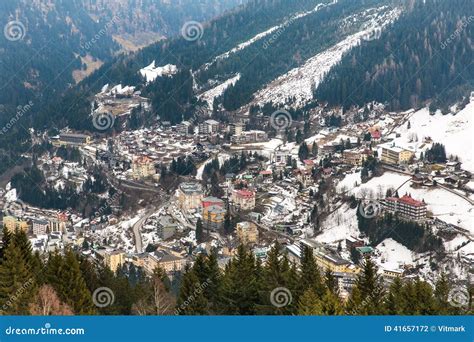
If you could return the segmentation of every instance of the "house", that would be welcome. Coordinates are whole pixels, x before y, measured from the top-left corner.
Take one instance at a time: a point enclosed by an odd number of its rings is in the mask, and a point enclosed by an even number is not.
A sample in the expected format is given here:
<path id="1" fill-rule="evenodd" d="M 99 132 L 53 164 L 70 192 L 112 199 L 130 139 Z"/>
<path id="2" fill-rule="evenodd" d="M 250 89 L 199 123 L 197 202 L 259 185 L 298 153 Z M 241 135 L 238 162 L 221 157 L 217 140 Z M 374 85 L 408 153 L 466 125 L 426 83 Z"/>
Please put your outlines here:
<path id="1" fill-rule="evenodd" d="M 49 224 L 49 228 L 50 232 L 65 232 L 68 219 L 67 215 L 64 213 L 56 213 L 58 214 L 48 217 Z"/>
<path id="2" fill-rule="evenodd" d="M 203 208 L 203 223 L 205 228 L 216 231 L 222 228 L 224 224 L 225 218 L 227 211 L 221 206 L 217 206 L 211 205 Z"/>
<path id="3" fill-rule="evenodd" d="M 58 139 L 52 139 L 52 141 L 53 145 L 58 146 L 78 146 L 89 145 L 91 140 L 90 141 L 90 136 L 82 134 L 65 133 L 61 133 Z"/>
<path id="4" fill-rule="evenodd" d="M 124 252 L 119 250 L 115 250 L 115 251 L 106 252 L 105 255 L 104 261 L 106 266 L 115 273 L 120 267 L 122 267 L 125 262 L 125 254 Z"/>
<path id="5" fill-rule="evenodd" d="M 178 226 L 177 224 L 171 216 L 165 215 L 167 216 L 160 216 L 160 217 L 157 222 L 157 233 L 160 238 L 164 240 L 165 240 L 173 236 L 176 232 Z"/>
<path id="6" fill-rule="evenodd" d="M 456 161 L 446 162 L 446 170 L 450 172 L 454 172 L 462 170 L 461 169 L 461 162 Z"/>
<path id="7" fill-rule="evenodd" d="M 229 131 L 230 135 L 236 135 L 238 136 L 242 134 L 244 128 L 244 124 L 240 122 L 236 122 L 238 123 L 231 123 L 229 126 Z"/>
<path id="8" fill-rule="evenodd" d="M 427 217 L 427 206 L 425 202 L 416 200 L 408 194 L 400 198 L 395 197 L 391 197 L 387 198 L 381 202 L 383 209 L 391 213 L 398 215 L 402 218 L 415 221 L 424 221 Z"/>
<path id="9" fill-rule="evenodd" d="M 380 143 L 382 138 L 382 135 L 379 129 L 377 128 L 370 132 L 371 136 L 371 140 L 375 143 Z"/>
<path id="10" fill-rule="evenodd" d="M 182 122 L 176 126 L 176 130 L 178 134 L 185 136 L 188 136 L 190 133 L 190 129 L 192 125 L 189 121 L 184 121 Z"/>
<path id="11" fill-rule="evenodd" d="M 181 209 L 188 211 L 194 210 L 199 211 L 201 210 L 202 201 L 204 197 L 203 189 L 200 183 L 188 182 L 184 182 L 179 185 L 177 192 L 179 205 Z"/>
<path id="12" fill-rule="evenodd" d="M 154 163 L 152 159 L 146 156 L 142 156 L 135 159 L 132 164 L 132 172 L 133 178 L 138 179 L 142 179 L 150 177 L 155 175 L 156 171 Z"/>
<path id="13" fill-rule="evenodd" d="M 215 197 L 210 196 L 202 199 L 202 205 L 203 209 L 204 209 L 210 206 L 215 206 L 224 207 L 224 201 L 220 199 Z"/>
<path id="14" fill-rule="evenodd" d="M 243 190 L 234 190 L 232 194 L 232 200 L 235 206 L 236 206 L 241 210 L 253 210 L 255 207 L 255 198 L 256 200 L 255 192 L 245 189 L 241 189 Z"/>
<path id="15" fill-rule="evenodd" d="M 236 229 L 236 233 L 239 240 L 242 244 L 258 243 L 258 230 L 256 224 L 249 222 L 245 221 L 247 222 L 241 222 L 237 224 Z"/>

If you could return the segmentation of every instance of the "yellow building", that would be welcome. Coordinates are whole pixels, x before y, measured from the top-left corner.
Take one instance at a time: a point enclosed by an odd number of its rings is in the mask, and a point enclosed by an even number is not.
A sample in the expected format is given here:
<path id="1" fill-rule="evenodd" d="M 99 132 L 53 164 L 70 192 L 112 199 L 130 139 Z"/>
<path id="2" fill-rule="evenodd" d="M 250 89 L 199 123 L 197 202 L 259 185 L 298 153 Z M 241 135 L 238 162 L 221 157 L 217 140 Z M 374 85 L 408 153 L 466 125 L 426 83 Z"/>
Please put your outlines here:
<path id="1" fill-rule="evenodd" d="M 64 133 L 60 134 L 59 139 L 56 139 L 52 141 L 54 146 L 78 146 L 89 145 L 91 140 L 90 136 L 82 134 L 67 133 Z"/>
<path id="2" fill-rule="evenodd" d="M 258 242 L 258 231 L 257 227 L 254 223 L 250 222 L 240 222 L 239 224 L 238 222 L 236 229 L 236 233 L 238 238 L 242 244 L 254 243 Z"/>
<path id="3" fill-rule="evenodd" d="M 404 164 L 405 164 L 409 163 L 414 156 L 414 153 L 408 150 L 404 150 L 399 153 L 399 163 Z"/>
<path id="4" fill-rule="evenodd" d="M 153 160 L 148 157 L 144 156 L 138 158 L 133 161 L 132 168 L 132 174 L 135 179 L 141 179 L 150 177 L 155 175 L 156 171 L 155 166 Z"/>
<path id="5" fill-rule="evenodd" d="M 27 221 L 11 216 L 4 216 L 3 221 L 3 229 L 12 233 L 16 231 L 17 230 L 23 231 L 27 233 L 29 229 L 29 225 Z"/>
<path id="6" fill-rule="evenodd" d="M 409 163 L 414 156 L 413 152 L 396 146 L 386 145 L 382 145 L 381 161 L 388 164 L 396 165 L 401 164 L 405 164 Z"/>
<path id="7" fill-rule="evenodd" d="M 322 269 L 325 270 L 329 269 L 331 272 L 338 273 L 350 273 L 357 274 L 360 272 L 360 268 L 354 265 L 350 262 L 346 260 L 339 258 L 339 257 L 321 253 L 316 253 L 315 256 L 317 265 Z"/>
<path id="8" fill-rule="evenodd" d="M 226 210 L 223 207 L 214 205 L 210 205 L 210 206 L 205 207 L 203 211 L 203 223 L 205 228 L 208 228 L 212 230 L 218 230 L 222 228 L 224 224 L 226 214 Z"/>
<path id="9" fill-rule="evenodd" d="M 104 261 L 106 266 L 115 273 L 120 267 L 122 267 L 125 262 L 125 253 L 121 251 L 114 251 L 110 252 L 106 252 L 104 256 Z"/>

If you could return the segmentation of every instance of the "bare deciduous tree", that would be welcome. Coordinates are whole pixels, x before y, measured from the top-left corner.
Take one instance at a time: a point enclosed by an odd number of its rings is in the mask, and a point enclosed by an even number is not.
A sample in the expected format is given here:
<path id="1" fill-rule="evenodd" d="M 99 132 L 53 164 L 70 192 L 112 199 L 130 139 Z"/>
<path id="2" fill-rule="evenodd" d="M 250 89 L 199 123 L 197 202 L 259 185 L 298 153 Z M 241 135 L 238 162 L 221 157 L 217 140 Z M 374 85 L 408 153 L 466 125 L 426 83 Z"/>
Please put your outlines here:
<path id="1" fill-rule="evenodd" d="M 39 290 L 33 302 L 29 305 L 29 310 L 32 315 L 41 315 L 45 316 L 54 315 L 72 315 L 74 314 L 71 308 L 66 304 L 62 303 L 54 289 L 49 285 L 43 285 Z"/>

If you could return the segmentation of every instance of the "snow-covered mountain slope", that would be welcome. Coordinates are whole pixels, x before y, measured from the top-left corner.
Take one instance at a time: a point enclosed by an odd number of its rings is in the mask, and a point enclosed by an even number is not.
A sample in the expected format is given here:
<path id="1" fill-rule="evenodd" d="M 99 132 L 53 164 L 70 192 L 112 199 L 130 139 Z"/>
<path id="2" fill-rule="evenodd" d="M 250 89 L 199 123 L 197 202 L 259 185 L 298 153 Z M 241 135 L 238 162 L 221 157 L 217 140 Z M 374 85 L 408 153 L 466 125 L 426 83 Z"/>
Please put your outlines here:
<path id="1" fill-rule="evenodd" d="M 209 108 L 212 108 L 213 102 L 215 97 L 221 96 L 228 87 L 235 84 L 240 78 L 240 74 L 237 74 L 237 75 L 233 77 L 214 87 L 198 96 L 199 99 L 204 101 L 208 103 Z"/>
<path id="2" fill-rule="evenodd" d="M 367 21 L 363 24 L 364 29 L 347 37 L 335 45 L 311 58 L 301 67 L 295 68 L 272 82 L 256 94 L 256 101 L 262 104 L 267 102 L 280 103 L 284 103 L 289 97 L 296 97 L 295 107 L 303 105 L 313 97 L 313 91 L 332 67 L 338 63 L 346 52 L 360 43 L 362 39 L 376 39 L 384 28 L 395 21 L 399 16 L 402 11 L 398 8 L 388 10 L 388 6 L 382 6 L 378 8 L 364 11 L 365 17 L 357 19 Z M 344 19 L 344 24 L 354 20 L 353 16 Z"/>
<path id="3" fill-rule="evenodd" d="M 228 51 L 216 57 L 215 57 L 213 61 L 204 65 L 204 68 L 207 68 L 214 63 L 218 62 L 229 57 L 231 55 L 238 52 L 255 43 L 260 41 L 264 38 L 269 37 L 273 34 L 278 35 L 282 34 L 280 32 L 293 23 L 297 20 L 303 18 L 307 16 L 315 13 L 323 8 L 336 4 L 339 0 L 334 0 L 329 3 L 321 3 L 316 6 L 313 10 L 299 13 L 296 14 L 279 25 L 276 25 L 263 32 L 259 33 L 253 37 L 246 41 L 239 44 L 235 47 Z M 264 42 L 263 46 L 265 49 L 265 44 L 269 42 Z"/>
<path id="4" fill-rule="evenodd" d="M 455 115 L 451 114 L 444 115 L 438 112 L 434 115 L 430 115 L 429 110 L 425 108 L 414 113 L 410 118 L 410 129 L 405 123 L 395 131 L 402 136 L 394 140 L 397 146 L 411 148 L 411 149 L 419 147 L 423 144 L 424 138 L 429 137 L 435 142 L 445 144 L 447 155 L 457 155 L 462 163 L 462 168 L 474 173 L 474 142 L 473 138 L 474 130 L 474 101 L 471 101 L 466 107 Z M 417 141 L 410 142 L 415 137 Z"/>

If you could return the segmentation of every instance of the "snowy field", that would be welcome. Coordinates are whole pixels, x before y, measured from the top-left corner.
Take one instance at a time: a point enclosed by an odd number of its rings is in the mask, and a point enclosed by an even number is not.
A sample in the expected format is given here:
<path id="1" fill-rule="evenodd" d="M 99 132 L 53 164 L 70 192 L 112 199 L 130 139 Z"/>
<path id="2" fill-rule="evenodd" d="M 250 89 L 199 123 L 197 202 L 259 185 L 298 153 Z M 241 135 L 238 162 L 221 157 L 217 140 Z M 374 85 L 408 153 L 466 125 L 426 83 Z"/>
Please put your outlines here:
<path id="1" fill-rule="evenodd" d="M 438 112 L 434 115 L 429 115 L 429 110 L 425 108 L 414 113 L 409 120 L 411 126 L 409 130 L 406 123 L 395 131 L 401 134 L 400 138 L 395 139 L 396 146 L 411 148 L 421 146 L 425 137 L 431 137 L 434 142 L 438 142 L 444 144 L 448 155 L 457 155 L 462 163 L 462 168 L 474 173 L 474 141 L 473 137 L 474 131 L 474 102 L 471 102 L 461 111 L 455 115 L 451 114 L 444 115 Z M 409 143 L 413 138 L 417 138 L 418 142 Z"/>
<path id="2" fill-rule="evenodd" d="M 388 188 L 396 189 L 400 187 L 399 194 L 401 196 L 407 193 L 411 194 L 414 199 L 423 200 L 427 203 L 429 211 L 433 213 L 433 216 L 448 223 L 457 225 L 474 233 L 474 216 L 473 207 L 465 200 L 458 196 L 440 188 L 413 188 L 408 181 L 411 177 L 391 172 L 385 172 L 383 176 L 373 178 L 368 182 L 361 185 L 360 173 L 354 173 L 346 176 L 338 185 L 337 189 L 341 192 L 346 191 L 350 194 L 354 194 L 357 198 L 377 199 L 384 198 Z"/>

